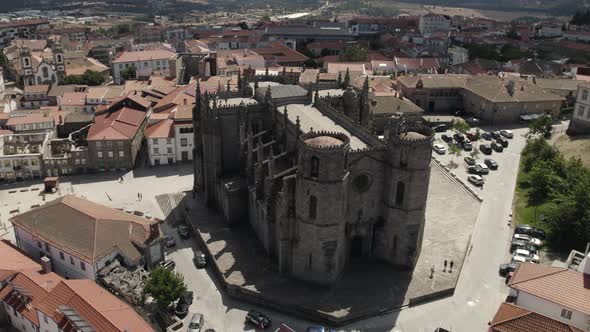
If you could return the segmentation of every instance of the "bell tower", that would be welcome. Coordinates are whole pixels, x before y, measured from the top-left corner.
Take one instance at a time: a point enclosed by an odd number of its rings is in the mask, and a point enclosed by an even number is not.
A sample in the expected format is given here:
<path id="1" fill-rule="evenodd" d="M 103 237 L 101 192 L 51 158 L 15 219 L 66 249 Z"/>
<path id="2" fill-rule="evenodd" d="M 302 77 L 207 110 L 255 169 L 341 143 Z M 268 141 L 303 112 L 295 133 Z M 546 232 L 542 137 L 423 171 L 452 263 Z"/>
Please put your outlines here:
<path id="1" fill-rule="evenodd" d="M 52 50 L 53 51 L 54 65 L 58 80 L 59 81 L 60 81 L 66 76 L 65 69 L 65 62 L 63 48 L 59 45 L 55 45 Z"/>
<path id="2" fill-rule="evenodd" d="M 28 47 L 23 47 L 20 51 L 21 66 L 22 66 L 21 74 L 24 86 L 30 85 L 34 85 L 35 81 L 33 72 L 31 52 Z"/>

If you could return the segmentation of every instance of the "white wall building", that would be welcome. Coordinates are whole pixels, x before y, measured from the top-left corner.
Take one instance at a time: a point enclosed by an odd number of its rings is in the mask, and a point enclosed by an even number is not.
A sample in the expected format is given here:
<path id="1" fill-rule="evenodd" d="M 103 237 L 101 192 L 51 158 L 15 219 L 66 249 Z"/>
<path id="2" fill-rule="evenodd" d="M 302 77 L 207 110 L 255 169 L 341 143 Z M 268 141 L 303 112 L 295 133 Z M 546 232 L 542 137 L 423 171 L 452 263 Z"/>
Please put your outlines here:
<path id="1" fill-rule="evenodd" d="M 121 74 L 126 68 L 135 67 L 136 73 L 136 78 L 149 78 L 152 74 L 157 73 L 164 77 L 173 77 L 175 74 L 175 64 L 176 54 L 167 50 L 148 50 L 150 51 L 128 52 L 124 52 L 116 59 L 112 62 L 112 71 L 115 84 L 121 84 L 123 78 Z"/>
<path id="2" fill-rule="evenodd" d="M 576 101 L 571 119 L 569 125 L 567 132 L 570 134 L 583 134 L 590 133 L 590 83 L 585 83 L 578 86 L 577 96 Z"/>
<path id="3" fill-rule="evenodd" d="M 42 174 L 42 158 L 43 150 L 50 138 L 51 133 L 38 133 L 34 134 L 18 134 L 4 135 L 0 136 L 0 182 L 4 181 L 9 182 L 19 179 L 39 179 Z"/>
<path id="4" fill-rule="evenodd" d="M 431 34 L 437 32 L 442 32 L 446 33 L 450 31 L 451 19 L 443 15 L 434 14 L 430 14 L 424 15 L 420 17 L 419 25 L 419 29 L 422 34 Z"/>
<path id="5" fill-rule="evenodd" d="M 461 64 L 466 63 L 469 61 L 469 54 L 468 50 L 462 47 L 459 47 L 456 46 L 448 48 L 448 51 L 449 65 L 457 65 Z"/>
<path id="6" fill-rule="evenodd" d="M 586 259 L 585 266 L 582 272 L 568 269 L 529 263 L 521 263 L 507 285 L 511 288 L 510 296 L 514 298 L 513 304 L 586 331 L 590 331 L 590 287 L 585 280 L 590 277 L 590 260 Z"/>
<path id="7" fill-rule="evenodd" d="M 176 164 L 176 152 L 175 135 L 172 119 L 167 119 L 165 120 L 161 120 L 147 127 L 145 134 L 148 145 L 148 154 L 151 166 L 167 165 Z"/>
<path id="8" fill-rule="evenodd" d="M 174 123 L 174 131 L 176 150 L 176 158 L 177 162 L 185 162 L 193 160 L 194 129 L 192 123 L 192 105 L 179 105 L 176 109 Z"/>

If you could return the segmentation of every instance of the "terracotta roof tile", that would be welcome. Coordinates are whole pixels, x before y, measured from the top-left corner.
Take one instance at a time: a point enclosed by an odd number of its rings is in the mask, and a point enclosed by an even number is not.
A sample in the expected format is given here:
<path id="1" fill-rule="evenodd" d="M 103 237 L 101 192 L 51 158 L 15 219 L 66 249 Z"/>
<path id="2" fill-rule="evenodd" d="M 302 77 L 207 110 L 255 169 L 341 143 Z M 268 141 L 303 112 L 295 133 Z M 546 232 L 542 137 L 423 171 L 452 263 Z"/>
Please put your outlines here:
<path id="1" fill-rule="evenodd" d="M 135 62 L 139 61 L 158 60 L 166 60 L 172 58 L 176 54 L 166 50 L 147 50 L 149 51 L 128 52 L 124 52 L 112 62 L 114 63 Z"/>
<path id="2" fill-rule="evenodd" d="M 582 332 L 582 330 L 564 323 L 557 321 L 535 312 L 532 312 L 524 308 L 508 303 L 502 303 L 499 308 L 490 325 L 490 330 L 493 332 Z"/>
<path id="3" fill-rule="evenodd" d="M 171 119 L 166 119 L 157 122 L 154 124 L 147 127 L 145 134 L 146 138 L 174 138 L 174 129 L 173 125 L 174 121 Z"/>
<path id="4" fill-rule="evenodd" d="M 93 262 L 117 249 L 125 256 L 134 262 L 140 259 L 140 254 L 133 244 L 142 245 L 150 243 L 151 239 L 149 220 L 98 204 L 72 195 L 67 195 L 9 219 L 13 224 L 24 229 L 35 236 L 54 245 L 64 251 L 87 260 Z"/>
<path id="5" fill-rule="evenodd" d="M 525 292 L 548 301 L 556 303 L 564 307 L 590 315 L 590 287 L 586 286 L 590 281 L 583 273 L 565 268 L 561 268 L 529 263 L 522 263 L 516 269 L 508 285 L 510 287 L 521 292 Z"/>
<path id="6" fill-rule="evenodd" d="M 116 111 L 103 113 L 95 116 L 95 123 L 90 128 L 88 135 L 87 140 L 125 140 L 132 139 L 136 134 L 144 121 L 146 114 L 145 112 L 131 108 L 124 107 Z"/>

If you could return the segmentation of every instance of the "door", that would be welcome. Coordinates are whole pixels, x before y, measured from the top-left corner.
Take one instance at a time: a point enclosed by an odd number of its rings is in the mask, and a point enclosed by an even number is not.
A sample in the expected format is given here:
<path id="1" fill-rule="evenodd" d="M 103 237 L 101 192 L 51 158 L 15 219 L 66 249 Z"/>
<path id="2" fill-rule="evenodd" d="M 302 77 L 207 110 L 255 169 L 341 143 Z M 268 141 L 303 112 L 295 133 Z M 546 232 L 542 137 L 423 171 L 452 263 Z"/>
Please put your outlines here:
<path id="1" fill-rule="evenodd" d="M 188 151 L 182 151 L 181 154 L 181 159 L 184 163 L 185 162 L 189 160 L 188 155 Z"/>

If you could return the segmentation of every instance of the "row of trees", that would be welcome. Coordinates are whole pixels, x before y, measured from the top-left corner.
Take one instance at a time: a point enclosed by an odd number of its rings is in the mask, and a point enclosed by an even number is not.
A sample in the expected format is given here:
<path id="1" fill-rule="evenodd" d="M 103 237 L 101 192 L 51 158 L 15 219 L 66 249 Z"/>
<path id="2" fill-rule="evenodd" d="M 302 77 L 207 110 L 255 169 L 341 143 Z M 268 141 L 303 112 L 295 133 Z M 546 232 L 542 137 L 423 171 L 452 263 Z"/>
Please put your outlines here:
<path id="1" fill-rule="evenodd" d="M 585 245 L 590 239 L 590 189 L 590 170 L 584 166 L 580 160 L 575 158 L 566 159 L 554 146 L 549 145 L 543 135 L 529 139 L 522 153 L 521 165 L 525 180 L 519 186 L 529 188 L 527 195 L 527 205 L 536 209 L 542 207 L 544 216 L 538 222 L 541 227 L 546 230 L 550 243 L 558 250 L 568 250 L 572 248 L 583 249 Z"/>
<path id="2" fill-rule="evenodd" d="M 82 75 L 69 75 L 65 77 L 60 83 L 63 85 L 72 84 L 84 85 L 93 86 L 99 86 L 105 82 L 105 77 L 97 71 L 88 70 Z"/>
<path id="3" fill-rule="evenodd" d="M 587 10 L 579 10 L 574 14 L 570 23 L 574 25 L 586 25 L 590 24 L 590 9 L 585 9 Z"/>

